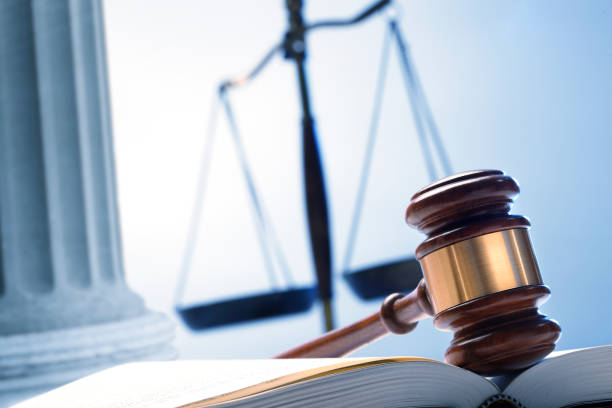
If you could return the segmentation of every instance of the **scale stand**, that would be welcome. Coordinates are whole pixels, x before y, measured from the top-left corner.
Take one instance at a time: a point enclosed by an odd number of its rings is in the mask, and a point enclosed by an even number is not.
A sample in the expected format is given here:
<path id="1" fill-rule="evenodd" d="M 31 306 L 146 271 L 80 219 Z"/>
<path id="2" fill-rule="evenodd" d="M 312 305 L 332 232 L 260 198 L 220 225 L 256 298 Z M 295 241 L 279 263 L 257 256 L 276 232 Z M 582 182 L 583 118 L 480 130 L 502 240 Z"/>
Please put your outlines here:
<path id="1" fill-rule="evenodd" d="M 302 138 L 304 177 L 304 183 L 306 187 L 306 206 L 311 247 L 318 285 L 318 295 L 323 305 L 325 330 L 333 330 L 334 322 L 331 304 L 332 292 L 331 275 L 332 265 L 328 210 L 325 184 L 314 120 L 310 105 L 309 88 L 305 64 L 306 54 L 306 44 L 304 35 L 307 29 L 302 16 L 303 0 L 286 0 L 286 6 L 288 11 L 289 27 L 282 45 L 285 58 L 295 61 L 299 86 L 302 115 Z"/>

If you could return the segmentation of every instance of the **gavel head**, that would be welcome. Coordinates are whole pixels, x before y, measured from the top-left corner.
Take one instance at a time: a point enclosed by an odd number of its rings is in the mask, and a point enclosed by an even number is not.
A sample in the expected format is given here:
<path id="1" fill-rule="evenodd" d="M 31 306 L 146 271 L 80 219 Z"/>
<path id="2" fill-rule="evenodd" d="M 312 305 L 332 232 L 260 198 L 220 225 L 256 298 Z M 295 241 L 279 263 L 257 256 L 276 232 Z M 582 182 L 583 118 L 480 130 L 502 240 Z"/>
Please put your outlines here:
<path id="1" fill-rule="evenodd" d="M 416 250 L 416 257 L 421 262 L 429 300 L 433 309 L 435 326 L 439 329 L 453 331 L 454 338 L 445 355 L 447 362 L 484 375 L 497 375 L 528 367 L 548 355 L 554 348 L 561 331 L 559 325 L 538 312 L 538 306 L 550 297 L 550 289 L 543 284 L 528 235 L 529 221 L 521 216 L 508 214 L 514 198 L 519 194 L 519 187 L 514 179 L 497 170 L 482 170 L 458 174 L 438 181 L 417 192 L 412 198 L 406 213 L 406 222 L 429 236 Z"/>

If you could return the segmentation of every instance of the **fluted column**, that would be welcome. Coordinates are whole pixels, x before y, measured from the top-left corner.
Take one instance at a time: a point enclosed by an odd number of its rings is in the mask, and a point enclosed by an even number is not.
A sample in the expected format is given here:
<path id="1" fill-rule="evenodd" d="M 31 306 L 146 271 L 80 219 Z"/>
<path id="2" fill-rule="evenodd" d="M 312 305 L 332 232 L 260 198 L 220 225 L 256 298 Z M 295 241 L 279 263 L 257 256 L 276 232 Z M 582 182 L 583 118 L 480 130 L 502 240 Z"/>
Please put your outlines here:
<path id="1" fill-rule="evenodd" d="M 123 272 L 116 192 L 102 12 L 100 0 L 0 0 L 0 392 L 17 387 L 41 385 L 66 381 L 109 364 L 134 359 L 170 357 L 173 353 L 167 344 L 173 332 L 166 318 L 148 311 L 140 298 L 126 286 Z"/>

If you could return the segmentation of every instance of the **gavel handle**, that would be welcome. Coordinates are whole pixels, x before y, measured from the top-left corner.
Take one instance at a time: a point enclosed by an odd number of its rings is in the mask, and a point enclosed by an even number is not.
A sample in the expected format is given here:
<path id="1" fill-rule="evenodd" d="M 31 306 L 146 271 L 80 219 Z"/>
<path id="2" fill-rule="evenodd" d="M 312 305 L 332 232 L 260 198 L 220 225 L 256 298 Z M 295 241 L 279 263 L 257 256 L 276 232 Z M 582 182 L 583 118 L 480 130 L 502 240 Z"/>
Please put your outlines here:
<path id="1" fill-rule="evenodd" d="M 383 302 L 380 311 L 346 327 L 335 330 L 278 355 L 274 358 L 307 358 L 342 357 L 391 332 L 397 334 L 404 334 L 413 330 L 419 320 L 433 316 L 433 311 L 428 298 L 427 289 L 422 279 L 417 288 L 407 295 L 393 294 L 387 297 Z"/>

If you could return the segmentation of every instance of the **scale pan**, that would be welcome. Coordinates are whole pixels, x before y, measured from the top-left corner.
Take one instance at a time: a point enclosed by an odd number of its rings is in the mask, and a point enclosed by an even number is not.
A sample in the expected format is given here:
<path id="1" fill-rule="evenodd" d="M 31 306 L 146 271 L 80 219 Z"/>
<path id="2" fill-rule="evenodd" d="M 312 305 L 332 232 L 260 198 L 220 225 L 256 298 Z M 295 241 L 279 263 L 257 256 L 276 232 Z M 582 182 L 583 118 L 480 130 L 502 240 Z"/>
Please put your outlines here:
<path id="1" fill-rule="evenodd" d="M 416 288 L 419 282 L 422 278 L 422 273 L 419 262 L 414 258 L 410 257 L 379 265 L 364 268 L 354 271 L 344 273 L 343 276 L 351 288 L 361 299 L 366 300 L 385 297 L 394 292 L 409 292 Z"/>
<path id="2" fill-rule="evenodd" d="M 193 330 L 201 330 L 253 320 L 297 313 L 306 311 L 313 305 L 317 294 L 316 287 L 305 287 L 252 295 L 200 305 L 188 306 L 177 306 L 176 310 L 186 325 Z"/>

